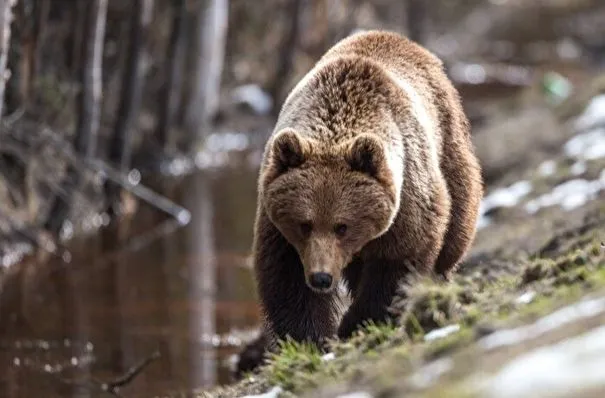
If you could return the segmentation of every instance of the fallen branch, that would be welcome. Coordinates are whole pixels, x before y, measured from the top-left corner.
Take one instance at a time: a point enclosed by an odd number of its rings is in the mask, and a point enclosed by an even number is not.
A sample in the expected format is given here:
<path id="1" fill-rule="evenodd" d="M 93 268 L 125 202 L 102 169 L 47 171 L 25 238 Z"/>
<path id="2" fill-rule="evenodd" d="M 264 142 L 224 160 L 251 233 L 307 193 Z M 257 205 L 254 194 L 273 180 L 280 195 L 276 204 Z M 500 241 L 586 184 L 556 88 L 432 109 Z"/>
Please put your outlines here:
<path id="1" fill-rule="evenodd" d="M 101 390 L 107 392 L 117 395 L 119 394 L 119 388 L 124 386 L 128 384 L 136 378 L 148 365 L 161 356 L 159 351 L 156 351 L 148 357 L 142 360 L 137 364 L 129 369 L 124 375 L 119 377 L 112 381 L 101 384 Z"/>
<path id="2" fill-rule="evenodd" d="M 39 169 L 44 169 L 44 163 L 42 163 L 40 168 L 33 168 L 30 170 L 32 177 L 40 177 L 40 180 L 60 198 L 67 201 L 71 195 L 75 195 L 76 202 L 74 203 L 88 206 L 92 206 L 92 202 L 83 194 L 77 191 L 70 193 L 65 187 L 60 184 L 53 182 L 44 175 L 38 172 Z M 2 137 L 2 147 L 0 150 L 0 154 L 3 153 L 12 155 L 29 166 L 35 157 L 35 150 L 30 150 L 20 147 L 20 142 L 10 135 Z M 75 184 L 75 181 L 66 176 L 64 182 L 71 184 Z M 16 142 L 11 142 L 11 140 Z"/>
<path id="3" fill-rule="evenodd" d="M 94 172 L 100 173 L 104 176 L 154 207 L 168 214 L 173 217 L 182 225 L 187 225 L 191 219 L 191 215 L 189 211 L 173 202 L 167 198 L 140 184 L 138 180 L 132 181 L 132 179 L 98 159 L 86 158 L 76 153 L 72 148 L 70 144 L 61 137 L 49 129 L 44 129 L 42 133 L 48 138 L 50 144 L 67 158 L 72 161 L 77 163 Z"/>

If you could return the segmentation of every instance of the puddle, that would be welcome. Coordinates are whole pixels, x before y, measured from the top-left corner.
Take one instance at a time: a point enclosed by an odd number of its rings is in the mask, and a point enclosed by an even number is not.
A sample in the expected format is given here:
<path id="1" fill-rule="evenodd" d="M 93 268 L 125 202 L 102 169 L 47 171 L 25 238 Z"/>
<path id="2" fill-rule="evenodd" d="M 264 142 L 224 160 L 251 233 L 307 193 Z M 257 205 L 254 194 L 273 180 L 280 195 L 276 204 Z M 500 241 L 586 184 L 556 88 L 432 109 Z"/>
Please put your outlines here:
<path id="1" fill-rule="evenodd" d="M 60 382 L 62 378 L 113 380 L 126 374 L 129 369 L 158 350 L 161 356 L 146 367 L 131 383 L 121 388 L 122 396 L 156 396 L 178 389 L 199 388 L 231 382 L 228 359 L 238 351 L 240 346 L 255 337 L 260 319 L 248 257 L 251 245 L 256 196 L 256 168 L 241 167 L 236 169 L 215 170 L 211 177 L 198 173 L 185 177 L 182 184 L 157 190 L 192 212 L 188 226 L 180 228 L 163 213 L 142 204 L 136 217 L 128 224 L 106 228 L 86 238 L 74 237 L 67 244 L 72 257 L 68 264 L 51 255 L 46 263 L 37 263 L 31 255 L 12 272 L 0 292 L 0 387 L 0 396 L 43 396 L 48 398 L 81 395 L 82 391 Z M 214 143 L 215 149 L 241 147 L 246 143 L 232 135 L 229 143 Z M 19 258 L 4 252 L 2 264 L 15 263 Z M 87 352 L 78 341 L 91 343 L 94 352 Z M 98 217 L 92 217 L 90 223 L 104 221 Z M 170 220 L 173 228 L 161 227 Z"/>

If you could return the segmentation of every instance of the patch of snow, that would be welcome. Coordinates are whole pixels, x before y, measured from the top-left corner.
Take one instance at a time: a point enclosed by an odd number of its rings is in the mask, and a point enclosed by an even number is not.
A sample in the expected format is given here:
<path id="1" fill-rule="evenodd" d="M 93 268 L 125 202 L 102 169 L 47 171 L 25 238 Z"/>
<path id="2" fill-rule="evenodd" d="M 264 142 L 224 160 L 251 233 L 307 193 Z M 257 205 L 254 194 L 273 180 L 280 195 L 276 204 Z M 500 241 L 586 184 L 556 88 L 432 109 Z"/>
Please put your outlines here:
<path id="1" fill-rule="evenodd" d="M 256 395 L 250 395 L 242 396 L 239 398 L 277 398 L 282 391 L 283 393 L 283 389 L 279 386 L 275 386 L 265 393 Z"/>
<path id="2" fill-rule="evenodd" d="M 554 174 L 556 170 L 556 162 L 552 160 L 547 160 L 543 162 L 538 166 L 538 174 L 545 177 L 550 176 Z"/>
<path id="3" fill-rule="evenodd" d="M 605 123 L 605 94 L 595 96 L 586 107 L 584 111 L 575 121 L 575 127 L 578 129 L 586 129 L 601 123 Z"/>
<path id="4" fill-rule="evenodd" d="M 235 132 L 228 132 L 224 133 L 211 133 L 206 140 L 205 149 L 210 152 L 217 152 L 240 151 L 245 150 L 249 145 L 249 138 L 247 134 Z"/>
<path id="5" fill-rule="evenodd" d="M 492 221 L 490 217 L 484 215 L 480 215 L 480 217 L 478 218 L 476 227 L 478 230 L 486 227 L 491 224 L 491 220 Z"/>
<path id="6" fill-rule="evenodd" d="M 576 322 L 582 319 L 592 317 L 605 312 L 605 297 L 600 298 L 584 300 L 560 309 L 538 320 L 532 324 L 510 329 L 501 330 L 493 333 L 483 338 L 478 342 L 479 346 L 486 350 L 490 350 L 501 347 L 517 344 L 523 341 L 535 338 L 541 335 L 570 323 Z"/>
<path id="7" fill-rule="evenodd" d="M 481 213 L 484 214 L 492 209 L 500 207 L 511 207 L 516 205 L 524 197 L 531 192 L 532 188 L 531 182 L 524 180 L 515 183 L 505 188 L 500 188 L 496 189 L 491 193 L 483 198 L 481 205 Z"/>
<path id="8" fill-rule="evenodd" d="M 579 134 L 570 139 L 564 144 L 563 149 L 565 154 L 578 159 L 591 160 L 597 159 L 605 157 L 605 128 L 595 128 L 585 133 Z M 601 122 L 605 123 L 605 119 Z"/>
<path id="9" fill-rule="evenodd" d="M 586 162 L 582 160 L 580 160 L 576 162 L 570 167 L 570 173 L 575 176 L 578 176 L 586 172 L 587 168 Z"/>
<path id="10" fill-rule="evenodd" d="M 575 41 L 568 37 L 566 37 L 557 42 L 556 50 L 559 56 L 564 59 L 577 59 L 582 53 L 581 49 Z"/>
<path id="11" fill-rule="evenodd" d="M 515 299 L 515 303 L 520 304 L 527 304 L 531 302 L 535 298 L 536 292 L 534 291 L 529 291 L 524 293 Z"/>
<path id="12" fill-rule="evenodd" d="M 257 115 L 265 115 L 269 113 L 273 106 L 273 100 L 271 96 L 259 86 L 256 84 L 245 84 L 234 89 L 231 95 L 233 101 L 238 104 L 244 104 L 250 107 Z"/>
<path id="13" fill-rule="evenodd" d="M 450 325 L 437 329 L 433 330 L 424 336 L 424 341 L 432 341 L 443 338 L 460 330 L 460 324 L 454 324 Z"/>
<path id="14" fill-rule="evenodd" d="M 23 260 L 26 255 L 33 253 L 33 246 L 28 243 L 19 243 L 2 253 L 0 253 L 0 266 L 7 269 Z"/>
<path id="15" fill-rule="evenodd" d="M 453 362 L 451 358 L 441 358 L 424 366 L 410 376 L 409 381 L 415 388 L 420 389 L 427 388 L 434 384 L 441 376 L 449 371 L 453 368 Z"/>
<path id="16" fill-rule="evenodd" d="M 537 349 L 516 358 L 507 364 L 491 381 L 487 390 L 488 396 L 495 398 L 522 397 L 549 397 L 580 396 L 582 391 L 605 387 L 605 325 L 591 331 L 555 344 Z"/>
<path id="17" fill-rule="evenodd" d="M 480 206 L 480 216 L 477 224 L 477 228 L 480 229 L 488 225 L 491 221 L 486 215 L 487 212 L 493 209 L 501 207 L 512 207 L 518 204 L 520 200 L 532 191 L 532 186 L 530 182 L 525 180 L 521 180 L 507 187 L 496 189 L 484 197 Z"/>
<path id="18" fill-rule="evenodd" d="M 343 394 L 338 395 L 337 398 L 374 398 L 372 397 L 374 396 L 367 392 L 362 391 L 359 391 L 355 392 Z"/>
<path id="19" fill-rule="evenodd" d="M 482 65 L 476 64 L 471 64 L 456 63 L 452 67 L 450 72 L 453 78 L 457 81 L 462 81 L 467 82 L 470 84 L 480 84 L 486 81 L 487 74 L 485 69 Z"/>
<path id="20" fill-rule="evenodd" d="M 525 210 L 532 215 L 542 208 L 555 205 L 559 205 L 565 210 L 572 210 L 585 204 L 589 201 L 595 199 L 601 190 L 605 190 L 605 170 L 603 170 L 598 179 L 590 181 L 583 179 L 575 179 L 564 182 L 557 186 L 550 192 L 542 195 L 529 201 L 525 204 Z"/>
<path id="21" fill-rule="evenodd" d="M 321 359 L 324 361 L 330 361 L 334 359 L 335 359 L 335 354 L 333 352 L 329 352 L 322 356 Z"/>

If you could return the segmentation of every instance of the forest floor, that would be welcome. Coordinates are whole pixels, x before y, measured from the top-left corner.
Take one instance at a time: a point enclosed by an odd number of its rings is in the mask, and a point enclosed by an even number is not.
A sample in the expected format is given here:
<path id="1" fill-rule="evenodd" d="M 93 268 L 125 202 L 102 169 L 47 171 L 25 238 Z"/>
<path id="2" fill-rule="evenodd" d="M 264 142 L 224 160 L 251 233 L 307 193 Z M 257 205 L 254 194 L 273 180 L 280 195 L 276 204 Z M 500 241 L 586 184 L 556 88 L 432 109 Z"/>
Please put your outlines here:
<path id="1" fill-rule="evenodd" d="M 424 280 L 415 281 L 409 289 L 410 301 L 393 303 L 403 312 L 398 326 L 370 326 L 347 342 L 335 341 L 326 356 L 309 346 L 288 343 L 258 372 L 233 385 L 194 393 L 200 397 L 239 397 L 257 394 L 259 398 L 283 396 L 360 398 L 412 396 L 425 397 L 459 397 L 569 397 L 598 397 L 605 393 L 605 329 L 601 326 L 605 321 L 605 158 L 605 94 L 602 77 L 588 85 L 589 89 L 556 107 L 519 105 L 516 109 L 510 109 L 473 133 L 479 156 L 486 169 L 497 167 L 498 171 L 487 183 L 480 224 L 474 247 L 458 274 L 447 284 Z"/>

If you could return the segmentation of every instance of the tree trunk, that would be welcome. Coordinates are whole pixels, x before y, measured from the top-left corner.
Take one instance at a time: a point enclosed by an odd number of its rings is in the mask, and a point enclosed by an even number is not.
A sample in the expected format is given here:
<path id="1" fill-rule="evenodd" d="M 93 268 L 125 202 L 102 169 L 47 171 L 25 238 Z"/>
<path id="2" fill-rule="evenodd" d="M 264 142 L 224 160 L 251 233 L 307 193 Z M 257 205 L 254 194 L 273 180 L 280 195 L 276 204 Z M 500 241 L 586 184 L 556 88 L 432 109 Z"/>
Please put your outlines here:
<path id="1" fill-rule="evenodd" d="M 67 56 L 67 64 L 72 74 L 77 76 L 82 60 L 83 40 L 85 25 L 84 21 L 86 18 L 86 4 L 83 2 L 77 1 L 70 5 L 70 18 L 69 23 L 71 23 L 71 34 L 67 42 L 66 54 Z"/>
<path id="2" fill-rule="evenodd" d="M 153 0 L 135 0 L 133 10 L 128 51 L 128 56 L 122 80 L 122 90 L 116 123 L 110 150 L 110 160 L 119 166 L 120 171 L 125 171 L 130 167 L 132 143 L 131 141 L 133 129 L 136 129 L 136 122 L 140 109 L 142 92 L 145 75 L 147 69 L 143 57 L 146 45 L 145 40 L 152 17 Z"/>
<path id="3" fill-rule="evenodd" d="M 426 41 L 426 33 L 425 29 L 427 9 L 426 8 L 426 0 L 407 0 L 406 8 L 408 37 L 415 42 L 422 44 Z"/>
<path id="4" fill-rule="evenodd" d="M 181 95 L 184 61 L 184 52 L 186 41 L 186 24 L 187 9 L 185 0 L 175 0 L 173 8 L 174 13 L 170 38 L 167 49 L 166 57 L 168 64 L 165 73 L 165 80 L 160 92 L 159 98 L 160 104 L 159 108 L 158 123 L 156 131 L 156 139 L 163 149 L 170 151 L 174 150 L 176 146 L 175 138 L 170 135 L 170 130 L 172 126 Z"/>
<path id="5" fill-rule="evenodd" d="M 0 0 L 0 118 L 1 118 L 3 110 L 6 81 L 9 77 L 9 73 L 6 69 L 9 50 L 12 17 L 12 13 L 11 9 L 17 1 L 15 0 Z"/>
<path id="6" fill-rule="evenodd" d="M 35 15 L 36 19 L 34 27 L 34 41 L 35 39 L 33 64 L 31 68 L 32 76 L 34 82 L 40 71 L 40 51 L 47 32 L 47 23 L 50 10 L 50 0 L 37 0 Z"/>
<path id="7" fill-rule="evenodd" d="M 288 23 L 289 29 L 284 36 L 280 51 L 280 55 L 277 68 L 274 79 L 269 90 L 274 100 L 274 105 L 273 112 L 275 116 L 279 111 L 279 105 L 282 99 L 282 94 L 290 76 L 293 68 L 293 63 L 300 32 L 300 16 L 302 12 L 304 4 L 303 0 L 293 0 L 289 7 Z"/>
<path id="8" fill-rule="evenodd" d="M 77 111 L 78 115 L 74 147 L 77 152 L 87 158 L 92 158 L 96 152 L 97 138 L 100 124 L 102 87 L 102 64 L 107 6 L 107 0 L 91 0 L 84 19 L 82 47 L 79 74 L 81 88 L 78 97 Z M 64 200 L 55 195 L 45 226 L 50 231 L 55 234 L 59 233 L 65 220 L 68 216 L 72 204 L 70 199 Z M 69 166 L 63 184 L 63 189 L 70 193 L 80 188 L 81 184 L 79 171 Z"/>
<path id="9" fill-rule="evenodd" d="M 82 52 L 84 58 L 80 70 L 80 78 L 81 88 L 78 101 L 78 112 L 77 133 L 75 143 L 75 149 L 80 153 L 89 158 L 94 156 L 96 152 L 97 137 L 100 124 L 102 88 L 102 66 L 107 6 L 107 0 L 91 0 L 88 11 L 83 42 L 84 48 Z"/>
<path id="10" fill-rule="evenodd" d="M 188 150 L 194 150 L 203 140 L 211 118 L 217 110 L 219 102 L 221 77 L 223 66 L 227 33 L 228 17 L 228 0 L 202 0 L 198 4 L 194 42 L 191 46 L 194 52 L 194 67 L 193 90 L 186 106 L 185 123 L 185 129 L 189 146 Z"/>
<path id="11" fill-rule="evenodd" d="M 120 171 L 125 172 L 130 168 L 132 153 L 132 134 L 136 127 L 137 118 L 139 114 L 144 80 L 147 68 L 143 58 L 146 45 L 145 39 L 148 35 L 148 29 L 152 18 L 153 0 L 135 0 L 133 6 L 126 65 L 123 72 L 121 98 L 115 127 L 109 150 L 109 158 L 111 162 L 117 165 Z M 106 191 L 111 207 L 119 204 L 119 194 L 121 189 L 109 181 L 106 186 Z"/>

